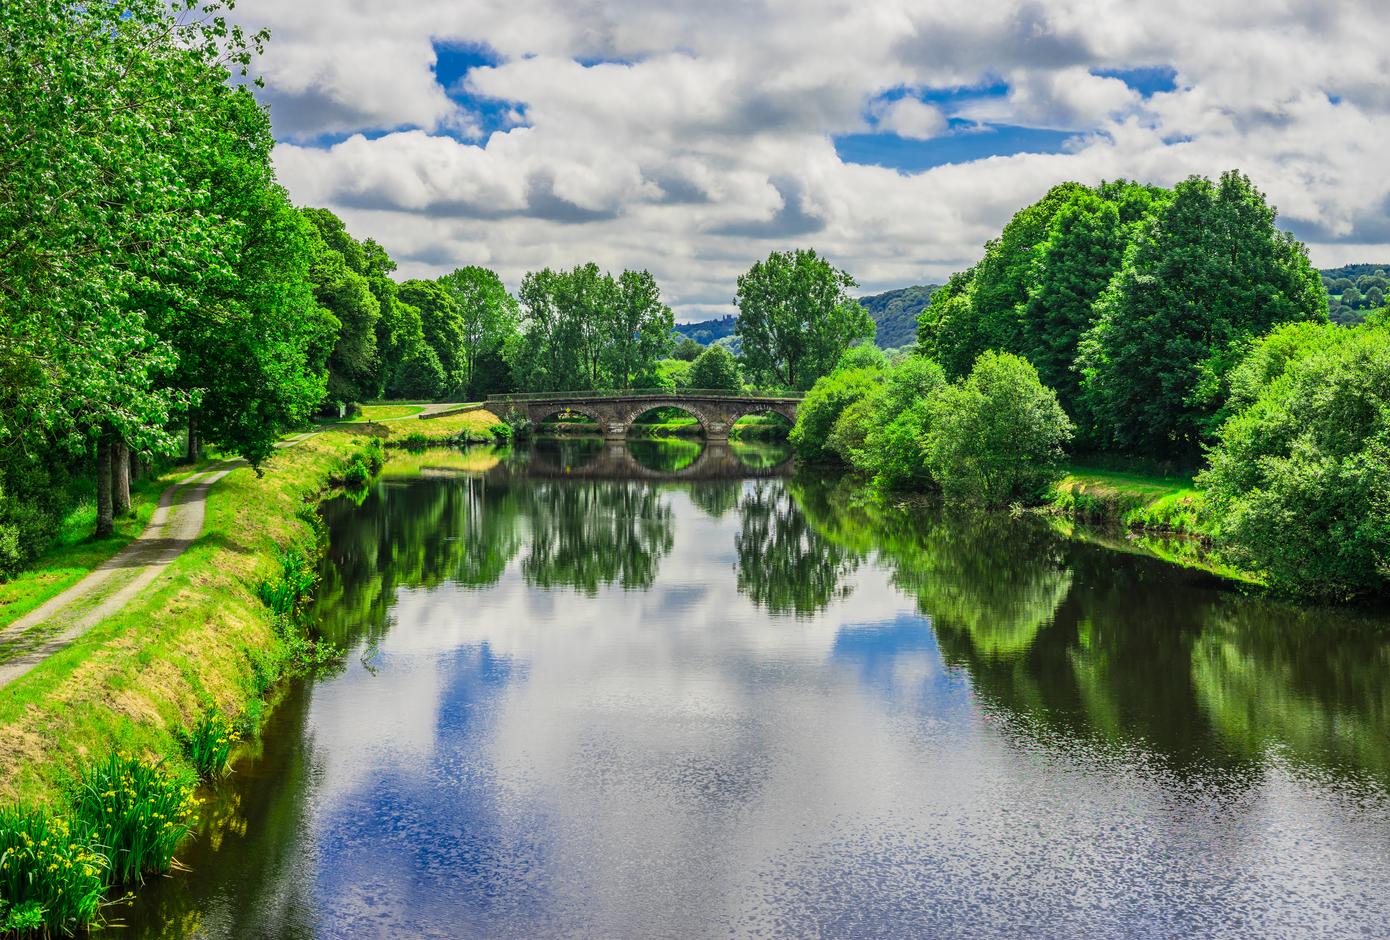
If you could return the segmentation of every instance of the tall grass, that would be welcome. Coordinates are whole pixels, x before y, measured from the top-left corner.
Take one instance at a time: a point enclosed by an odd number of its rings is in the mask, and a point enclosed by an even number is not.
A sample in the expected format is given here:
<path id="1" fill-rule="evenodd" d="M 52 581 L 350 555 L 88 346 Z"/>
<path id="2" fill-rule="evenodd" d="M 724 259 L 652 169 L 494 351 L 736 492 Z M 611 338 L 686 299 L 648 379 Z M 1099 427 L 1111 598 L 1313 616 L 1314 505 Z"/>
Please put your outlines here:
<path id="1" fill-rule="evenodd" d="M 293 617 L 297 612 L 301 602 L 309 595 L 316 580 L 316 574 L 310 560 L 295 546 L 279 552 L 280 576 L 272 580 L 262 580 L 258 586 L 257 592 L 260 600 L 276 617 Z"/>
<path id="2" fill-rule="evenodd" d="M 43 810 L 17 805 L 0 808 L 0 934 L 42 930 L 51 933 L 70 933 L 96 919 L 106 885 L 107 859 L 85 839 L 74 834 L 67 820 Z"/>
<path id="3" fill-rule="evenodd" d="M 189 760 L 201 779 L 208 780 L 220 775 L 226 770 L 231 754 L 241 737 L 236 725 L 214 708 L 202 716 L 196 724 L 190 728 L 181 729 L 179 736 Z"/>
<path id="4" fill-rule="evenodd" d="M 109 883 L 118 884 L 142 881 L 145 873 L 164 873 L 172 867 L 175 848 L 189 831 L 191 817 L 197 804 L 191 782 L 168 769 L 163 761 L 145 761 L 123 752 L 116 752 L 89 768 L 78 786 L 73 807 L 74 826 L 107 857 Z"/>

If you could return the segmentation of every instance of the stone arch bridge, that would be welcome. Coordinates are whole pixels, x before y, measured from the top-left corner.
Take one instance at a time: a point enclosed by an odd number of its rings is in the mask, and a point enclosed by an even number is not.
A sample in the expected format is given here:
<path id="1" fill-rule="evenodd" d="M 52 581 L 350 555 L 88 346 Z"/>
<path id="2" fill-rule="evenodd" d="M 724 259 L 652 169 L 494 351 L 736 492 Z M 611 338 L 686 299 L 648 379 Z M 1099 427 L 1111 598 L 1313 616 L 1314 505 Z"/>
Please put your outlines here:
<path id="1" fill-rule="evenodd" d="M 557 413 L 571 413 L 583 415 L 596 422 L 607 439 L 624 439 L 634 419 L 655 408 L 672 407 L 686 411 L 697 419 L 707 440 L 726 440 L 732 424 L 745 415 L 775 413 L 795 423 L 799 397 L 749 394 L 715 390 L 688 389 L 679 391 L 647 390 L 536 393 L 490 396 L 485 405 L 494 413 L 510 421 L 521 419 L 536 424 Z"/>

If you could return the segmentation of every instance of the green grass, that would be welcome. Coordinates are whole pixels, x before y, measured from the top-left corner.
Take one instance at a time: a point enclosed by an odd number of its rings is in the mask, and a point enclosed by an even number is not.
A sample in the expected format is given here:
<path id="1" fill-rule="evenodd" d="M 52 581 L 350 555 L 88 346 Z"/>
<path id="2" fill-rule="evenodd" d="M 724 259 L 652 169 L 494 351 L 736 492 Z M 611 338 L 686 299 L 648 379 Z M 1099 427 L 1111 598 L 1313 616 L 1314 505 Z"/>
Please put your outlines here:
<path id="1" fill-rule="evenodd" d="M 116 520 L 114 534 L 100 539 L 95 539 L 96 507 L 91 503 L 82 504 L 64 519 L 56 540 L 49 550 L 38 557 L 31 568 L 0 585 L 0 629 L 73 585 L 132 541 L 145 529 L 157 505 L 160 494 L 171 484 L 198 469 L 190 466 L 180 466 L 131 484 L 132 514 Z"/>
<path id="2" fill-rule="evenodd" d="M 203 534 L 151 586 L 116 615 L 105 620 L 0 691 L 0 804 L 23 798 L 29 804 L 59 805 L 75 787 L 92 757 L 117 749 L 154 758 L 169 755 L 174 764 L 193 772 L 177 733 L 214 707 L 228 715 L 240 715 L 276 677 L 288 653 L 271 614 L 257 596 L 256 585 L 283 572 L 278 556 L 291 545 L 312 554 L 318 538 L 310 511 L 328 481 L 366 447 L 358 433 L 386 433 L 380 424 L 331 427 L 295 446 L 277 451 L 264 466 L 264 478 L 245 467 L 233 471 L 209 491 Z"/>
<path id="3" fill-rule="evenodd" d="M 379 404 L 375 405 L 362 405 L 360 414 L 354 421 L 373 421 L 405 418 L 422 413 L 425 409 L 423 405 L 403 404 Z"/>
<path id="4" fill-rule="evenodd" d="M 423 419 L 388 426 L 389 443 L 418 448 L 461 443 L 486 443 L 496 440 L 492 427 L 503 422 L 490 411 L 481 409 L 464 413 L 438 418 Z"/>
<path id="5" fill-rule="evenodd" d="M 1066 475 L 1052 487 L 1048 501 L 1051 510 L 1085 521 L 1105 521 L 1118 523 L 1131 528 L 1157 530 L 1202 536 L 1210 534 L 1209 524 L 1203 511 L 1204 499 L 1188 476 L 1167 476 L 1080 467 L 1072 467 Z"/>

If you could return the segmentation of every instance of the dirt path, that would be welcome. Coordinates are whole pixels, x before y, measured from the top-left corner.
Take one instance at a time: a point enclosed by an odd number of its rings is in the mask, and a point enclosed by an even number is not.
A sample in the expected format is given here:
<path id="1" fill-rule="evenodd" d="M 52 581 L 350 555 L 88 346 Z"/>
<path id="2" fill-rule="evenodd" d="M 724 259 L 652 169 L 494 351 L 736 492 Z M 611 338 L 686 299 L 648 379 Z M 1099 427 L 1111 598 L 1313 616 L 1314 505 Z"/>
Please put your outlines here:
<path id="1" fill-rule="evenodd" d="M 105 619 L 115 614 L 149 585 L 201 535 L 205 516 L 207 495 L 212 486 L 232 471 L 246 465 L 245 460 L 228 460 L 208 470 L 195 473 L 169 486 L 161 495 L 147 528 L 135 540 L 72 586 L 0 630 L 0 688 L 13 681 Z M 278 443 L 277 447 L 290 447 L 316 432 L 307 432 Z"/>

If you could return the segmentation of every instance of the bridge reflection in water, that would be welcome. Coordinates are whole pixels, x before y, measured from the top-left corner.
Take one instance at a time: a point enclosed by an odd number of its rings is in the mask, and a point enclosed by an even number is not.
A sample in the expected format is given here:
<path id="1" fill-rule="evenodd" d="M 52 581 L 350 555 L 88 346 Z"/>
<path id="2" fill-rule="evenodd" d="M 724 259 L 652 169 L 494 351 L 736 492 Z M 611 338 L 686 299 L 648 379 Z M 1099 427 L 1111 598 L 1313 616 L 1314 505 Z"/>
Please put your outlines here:
<path id="1" fill-rule="evenodd" d="M 697 439 L 654 439 L 610 440 L 583 437 L 573 438 L 536 439 L 524 471 L 531 477 L 666 481 L 765 478 L 791 476 L 793 461 L 789 445 L 779 442 L 702 441 Z"/>

